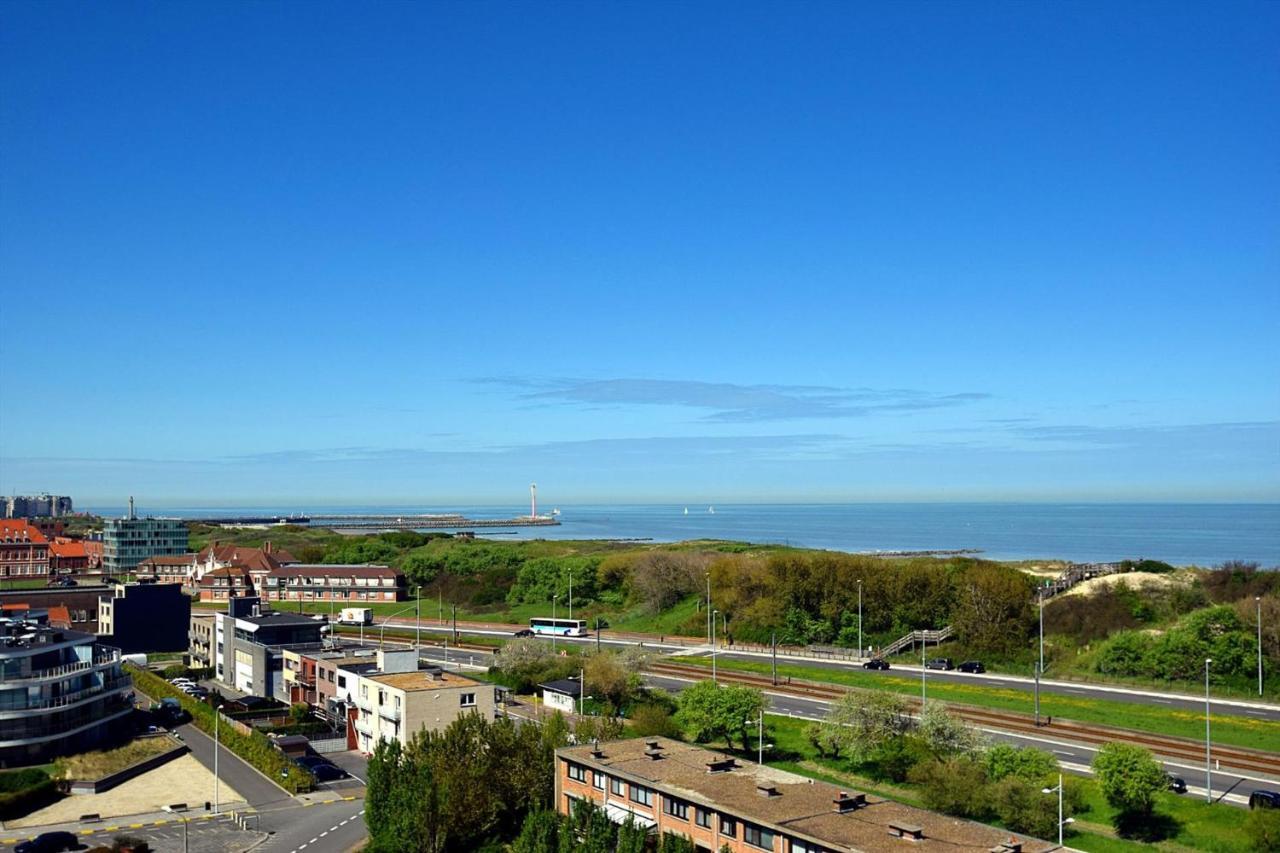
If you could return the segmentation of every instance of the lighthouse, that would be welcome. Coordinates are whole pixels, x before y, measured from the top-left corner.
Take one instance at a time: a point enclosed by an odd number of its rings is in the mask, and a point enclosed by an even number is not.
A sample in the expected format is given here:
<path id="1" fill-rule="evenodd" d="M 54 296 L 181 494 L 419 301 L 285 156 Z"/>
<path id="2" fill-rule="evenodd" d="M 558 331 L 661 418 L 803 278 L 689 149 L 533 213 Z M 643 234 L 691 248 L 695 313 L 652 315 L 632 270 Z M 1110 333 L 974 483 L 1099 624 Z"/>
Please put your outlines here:
<path id="1" fill-rule="evenodd" d="M 531 511 L 530 518 L 537 518 L 537 488 L 536 483 L 531 483 L 530 487 L 531 501 Z"/>

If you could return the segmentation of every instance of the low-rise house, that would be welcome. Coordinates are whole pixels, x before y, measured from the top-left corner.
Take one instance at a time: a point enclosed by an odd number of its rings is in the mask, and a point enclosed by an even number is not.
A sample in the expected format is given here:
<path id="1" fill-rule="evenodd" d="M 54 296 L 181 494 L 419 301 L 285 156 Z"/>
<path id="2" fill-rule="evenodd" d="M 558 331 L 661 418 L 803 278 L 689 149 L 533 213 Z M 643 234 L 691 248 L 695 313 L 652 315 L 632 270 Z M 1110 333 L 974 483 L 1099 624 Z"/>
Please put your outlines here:
<path id="1" fill-rule="evenodd" d="M 557 749 L 555 773 L 556 809 L 567 815 L 577 800 L 591 800 L 611 819 L 621 823 L 629 819 L 660 834 L 670 832 L 690 839 L 697 850 L 739 853 L 852 853 L 900 850 L 950 852 L 967 850 L 1009 853 L 1041 853 L 1057 846 L 1003 830 L 909 806 L 665 738 L 643 738 Z"/>
<path id="2" fill-rule="evenodd" d="M 576 713 L 581 692 L 581 685 L 577 678 L 561 679 L 538 685 L 541 690 L 544 706 L 568 714 Z"/>
<path id="3" fill-rule="evenodd" d="M 386 566 L 360 565 L 291 565 L 278 568 L 265 575 L 265 586 L 260 587 L 263 596 L 270 600 L 355 602 L 378 601 L 396 601 L 404 598 L 406 589 L 405 577 L 401 572 Z"/>
<path id="4" fill-rule="evenodd" d="M 50 575 L 49 539 L 28 521 L 20 519 L 0 519 L 0 578 L 42 578 Z"/>
<path id="5" fill-rule="evenodd" d="M 198 583 L 200 601 L 226 601 L 230 599 L 256 595 L 251 574 L 247 568 L 242 566 L 226 566 L 206 572 Z"/>
<path id="6" fill-rule="evenodd" d="M 141 561 L 134 572 L 139 580 L 150 580 L 159 583 L 178 583 L 189 586 L 195 576 L 195 555 L 190 553 L 177 555 L 160 555 L 149 557 Z"/>

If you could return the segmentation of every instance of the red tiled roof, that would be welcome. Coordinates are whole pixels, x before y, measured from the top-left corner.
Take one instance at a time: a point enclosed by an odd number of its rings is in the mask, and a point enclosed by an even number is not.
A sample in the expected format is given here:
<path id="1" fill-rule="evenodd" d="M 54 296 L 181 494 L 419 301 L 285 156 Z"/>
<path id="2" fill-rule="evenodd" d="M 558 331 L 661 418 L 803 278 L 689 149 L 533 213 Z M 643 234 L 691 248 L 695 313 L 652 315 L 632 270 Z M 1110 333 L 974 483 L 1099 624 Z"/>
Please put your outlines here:
<path id="1" fill-rule="evenodd" d="M 242 565 L 236 565 L 217 568 L 205 573 L 200 582 L 202 586 L 211 585 L 210 579 L 222 577 L 237 578 L 248 583 L 251 579 L 251 575 L 249 569 Z"/>
<path id="2" fill-rule="evenodd" d="M 279 567 L 284 562 L 294 562 L 295 558 L 287 551 L 273 551 L 269 553 L 264 549 L 212 543 L 199 552 L 198 559 L 205 562 L 212 554 L 214 560 L 221 563 L 231 563 L 243 565 L 255 572 L 269 572 Z"/>
<path id="3" fill-rule="evenodd" d="M 71 618 L 68 607 L 64 605 L 59 605 L 48 608 L 48 621 L 56 627 L 71 628 Z"/>
<path id="4" fill-rule="evenodd" d="M 170 566 L 190 567 L 194 563 L 195 555 L 189 553 L 181 555 L 158 555 L 145 558 L 139 563 L 139 567 Z"/>
<path id="5" fill-rule="evenodd" d="M 284 578 L 291 577 L 344 577 L 389 578 L 401 577 L 403 573 L 387 566 L 355 565 L 326 565 L 290 565 L 273 570 L 268 577 Z"/>
<path id="6" fill-rule="evenodd" d="M 58 538 L 49 544 L 50 555 L 65 559 L 78 558 L 87 558 L 87 553 L 83 542 Z"/>
<path id="7" fill-rule="evenodd" d="M 0 519 L 0 541 L 25 541 L 35 544 L 48 544 L 48 539 L 40 530 L 23 519 Z"/>

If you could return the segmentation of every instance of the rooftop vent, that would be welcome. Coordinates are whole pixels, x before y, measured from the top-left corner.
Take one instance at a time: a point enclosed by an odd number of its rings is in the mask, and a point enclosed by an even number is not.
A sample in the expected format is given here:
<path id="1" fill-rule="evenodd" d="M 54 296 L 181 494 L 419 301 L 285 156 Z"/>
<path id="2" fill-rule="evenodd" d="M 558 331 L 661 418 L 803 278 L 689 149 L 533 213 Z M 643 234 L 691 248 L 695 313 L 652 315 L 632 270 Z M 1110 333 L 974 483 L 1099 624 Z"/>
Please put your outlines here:
<path id="1" fill-rule="evenodd" d="M 661 744 L 657 741 L 648 741 L 644 753 L 644 754 L 652 760 L 658 760 L 664 757 L 662 751 Z"/>
<path id="2" fill-rule="evenodd" d="M 598 739 L 593 739 L 591 744 L 592 748 L 590 753 L 592 757 L 598 760 L 606 757 L 600 746 Z"/>
<path id="3" fill-rule="evenodd" d="M 991 849 L 991 853 L 1021 853 L 1023 844 L 1016 839 L 1011 837 L 1008 841 L 1002 843 Z"/>
<path id="4" fill-rule="evenodd" d="M 661 749 L 662 747 L 661 741 L 657 739 L 647 739 L 645 742 L 646 749 Z"/>
<path id="5" fill-rule="evenodd" d="M 732 770 L 737 766 L 735 758 L 726 756 L 722 756 L 706 763 L 709 773 L 714 773 L 727 772 Z"/>
<path id="6" fill-rule="evenodd" d="M 895 837 L 913 841 L 924 840 L 924 835 L 923 828 L 917 825 L 898 822 L 889 822 L 889 834 Z"/>
<path id="7" fill-rule="evenodd" d="M 841 813 L 849 812 L 866 805 L 866 798 L 865 794 L 859 793 L 850 794 L 844 791 L 840 791 L 838 795 L 833 801 L 834 807 L 836 812 Z"/>
<path id="8" fill-rule="evenodd" d="M 780 796 L 780 794 L 774 785 L 766 783 L 758 783 L 756 786 L 756 791 L 758 795 L 766 798 L 770 798 Z"/>

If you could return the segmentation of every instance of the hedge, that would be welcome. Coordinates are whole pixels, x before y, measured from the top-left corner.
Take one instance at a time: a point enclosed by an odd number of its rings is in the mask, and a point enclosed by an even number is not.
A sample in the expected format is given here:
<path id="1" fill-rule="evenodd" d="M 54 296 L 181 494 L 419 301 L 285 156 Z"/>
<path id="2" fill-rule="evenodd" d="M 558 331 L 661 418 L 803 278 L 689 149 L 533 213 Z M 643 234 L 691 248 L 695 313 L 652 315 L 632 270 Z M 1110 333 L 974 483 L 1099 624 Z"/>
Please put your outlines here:
<path id="1" fill-rule="evenodd" d="M 229 725 L 219 724 L 218 734 L 221 744 L 289 792 L 296 793 L 310 791 L 315 783 L 310 773 L 293 762 L 274 746 L 266 735 L 256 730 L 247 735 L 242 734 Z M 132 675 L 136 689 L 154 699 L 175 698 L 182 708 L 191 714 L 193 725 L 213 737 L 217 712 L 214 708 L 183 693 L 159 677 L 126 663 L 124 668 Z"/>
<path id="2" fill-rule="evenodd" d="M 0 773 L 0 820 L 8 820 L 23 816 L 48 804 L 58 797 L 56 783 L 44 770 L 32 768 L 15 771 Z"/>

